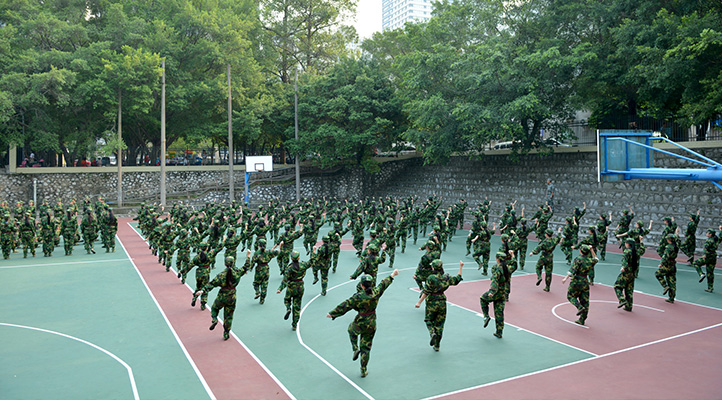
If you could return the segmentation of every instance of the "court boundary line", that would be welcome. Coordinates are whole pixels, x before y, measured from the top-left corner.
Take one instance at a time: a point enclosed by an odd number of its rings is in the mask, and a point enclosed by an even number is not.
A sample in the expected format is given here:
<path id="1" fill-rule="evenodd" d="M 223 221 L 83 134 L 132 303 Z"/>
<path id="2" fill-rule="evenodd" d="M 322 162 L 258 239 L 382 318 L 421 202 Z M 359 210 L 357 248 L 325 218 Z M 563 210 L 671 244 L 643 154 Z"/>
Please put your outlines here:
<path id="1" fill-rule="evenodd" d="M 132 369 L 127 363 L 117 356 L 109 351 L 93 343 L 70 335 L 59 332 L 46 329 L 22 325 L 0 322 L 0 326 L 5 326 L 38 331 L 40 332 L 53 334 L 76 341 L 94 348 L 104 353 L 114 359 L 124 367 L 127 371 L 131 386 L 134 399 L 139 400 L 138 390 Z"/>
<path id="2" fill-rule="evenodd" d="M 322 295 L 317 294 L 302 308 L 299 314 L 299 319 L 296 333 L 299 343 L 323 363 L 325 364 L 340 377 L 348 383 L 360 393 L 370 400 L 375 400 L 375 398 L 368 393 L 344 374 L 340 371 L 327 360 L 321 356 L 309 346 L 305 344 L 301 336 L 301 323 L 303 314 L 310 304 Z M 327 289 L 328 292 L 342 286 L 355 282 L 355 280 L 349 280 L 347 281 L 336 285 Z M 379 272 L 377 275 L 388 274 L 394 272 L 392 271 Z M 409 267 L 407 268 L 400 269 L 398 271 L 414 269 L 417 267 Z"/>
<path id="3" fill-rule="evenodd" d="M 529 330 L 507 322 L 505 320 L 505 325 L 507 325 L 516 328 L 516 329 L 539 337 L 573 349 L 590 355 L 594 357 L 598 357 L 599 355 L 591 352 L 563 342 Z M 447 304 L 472 313 L 479 317 L 483 317 L 482 313 L 454 303 L 447 300 Z M 413 291 L 417 293 L 417 288 L 408 288 Z M 496 319 L 491 316 L 491 312 L 489 317 L 494 320 Z"/>
<path id="4" fill-rule="evenodd" d="M 127 257 L 147 291 L 177 342 L 196 374 L 211 400 L 216 400 L 216 397 L 185 347 L 177 333 L 168 319 L 164 311 L 158 302 L 138 268 L 134 261 L 131 257 L 119 236 L 116 233 L 116 238 Z"/>
<path id="5" fill-rule="evenodd" d="M 292 400 L 296 400 L 296 398 L 286 387 L 266 366 L 231 329 L 231 335 L 262 368 L 272 379 Z M 130 222 L 127 222 L 128 226 L 147 244 L 148 242 L 142 235 Z M 187 282 L 183 284 L 192 294 L 194 291 Z M 203 376 L 192 361 L 191 362 L 194 368 L 200 376 Z M 177 275 L 177 271 L 172 264 L 169 268 Z M 190 361 L 190 356 L 186 351 L 185 347 L 183 347 Z M 156 303 L 160 309 L 160 305 L 156 302 Z M 208 307 L 208 312 L 210 312 L 210 307 Z M 202 379 L 205 385 L 205 380 L 201 378 Z M 177 340 L 181 341 L 177 336 Z"/>
<path id="6" fill-rule="evenodd" d="M 570 363 L 564 364 L 549 368 L 499 380 L 480 385 L 441 394 L 421 399 L 424 400 L 431 400 L 462 393 L 491 386 L 502 383 L 513 381 L 518 379 L 536 375 L 579 364 L 604 358 L 661 343 L 702 332 L 708 330 L 722 327 L 722 322 L 716 324 L 668 337 L 622 349 L 585 359 L 575 361 Z"/>
<path id="7" fill-rule="evenodd" d="M 551 311 L 554 316 L 558 319 L 581 328 L 590 329 L 587 325 L 581 325 L 574 322 L 561 317 L 557 314 L 556 309 L 561 306 L 568 305 L 574 306 L 570 302 L 566 302 L 560 303 L 552 307 Z M 635 304 L 634 307 L 644 308 L 664 313 L 666 311 L 663 310 L 639 304 Z M 589 300 L 590 303 L 594 302 L 599 303 L 615 304 L 618 302 L 607 300 Z"/>
<path id="8" fill-rule="evenodd" d="M 86 261 L 71 262 L 55 263 L 37 264 L 27 265 L 2 266 L 0 269 L 12 269 L 23 268 L 38 267 L 49 266 L 77 264 L 84 264 L 104 262 L 121 261 L 126 261 L 126 257 L 121 259 L 102 260 Z"/>

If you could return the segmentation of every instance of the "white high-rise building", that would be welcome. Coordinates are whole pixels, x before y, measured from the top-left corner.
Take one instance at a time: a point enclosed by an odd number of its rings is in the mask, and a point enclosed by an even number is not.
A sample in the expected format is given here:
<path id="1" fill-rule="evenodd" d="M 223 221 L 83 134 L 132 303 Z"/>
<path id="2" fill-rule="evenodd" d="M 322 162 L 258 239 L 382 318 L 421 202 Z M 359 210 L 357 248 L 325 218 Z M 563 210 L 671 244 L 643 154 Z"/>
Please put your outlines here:
<path id="1" fill-rule="evenodd" d="M 430 0 L 382 0 L 382 27 L 383 31 L 392 30 L 403 27 L 406 22 L 420 22 L 428 20 L 431 16 L 433 6 Z"/>

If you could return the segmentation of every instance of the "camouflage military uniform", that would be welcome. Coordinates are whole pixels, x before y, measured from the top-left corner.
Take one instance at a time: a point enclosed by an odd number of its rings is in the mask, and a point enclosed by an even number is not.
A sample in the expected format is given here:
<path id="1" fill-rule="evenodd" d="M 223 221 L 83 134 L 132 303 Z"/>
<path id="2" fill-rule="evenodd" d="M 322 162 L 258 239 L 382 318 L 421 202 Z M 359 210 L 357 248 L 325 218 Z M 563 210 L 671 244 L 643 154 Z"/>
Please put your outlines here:
<path id="1" fill-rule="evenodd" d="M 191 262 L 191 269 L 197 267 L 195 274 L 196 280 L 196 287 L 191 304 L 194 308 L 198 296 L 195 294 L 210 282 L 210 271 L 215 263 L 215 257 L 218 251 L 219 250 L 212 250 L 206 253 L 202 250 L 202 252 L 195 256 Z M 208 294 L 207 292 L 203 292 L 200 297 L 201 303 L 200 309 L 202 310 L 206 309 Z M 208 245 L 202 245 L 202 248 L 208 248 Z"/>
<path id="2" fill-rule="evenodd" d="M 192 244 L 191 236 L 186 232 L 181 231 L 181 233 L 174 244 L 174 250 L 177 250 L 176 263 L 176 270 L 179 278 L 181 278 L 181 282 L 184 284 L 188 273 L 192 267 L 190 261 L 190 248 Z"/>
<path id="3" fill-rule="evenodd" d="M 673 303 L 676 295 L 676 258 L 678 254 L 678 247 L 675 242 L 677 238 L 675 234 L 673 234 L 666 236 L 669 240 L 665 248 L 658 270 L 655 272 L 655 276 L 664 289 L 664 294 L 668 294 L 667 302 Z"/>
<path id="4" fill-rule="evenodd" d="M 277 260 L 281 274 L 283 275 L 285 269 L 288 264 L 290 255 L 293 250 L 295 240 L 299 238 L 303 235 L 303 231 L 296 231 L 292 230 L 292 225 L 287 224 L 284 233 L 280 235 L 278 239 L 278 243 L 283 243 L 280 247 L 280 251 Z"/>
<path id="5" fill-rule="evenodd" d="M 560 240 L 560 238 L 549 237 L 545 237 L 532 252 L 532 254 L 541 254 L 536 264 L 537 286 L 542 282 L 542 270 L 544 270 L 545 276 L 545 291 L 549 291 L 552 279 L 553 265 L 553 252 Z M 545 234 L 545 236 L 551 236 L 551 232 L 549 229 Z"/>
<path id="6" fill-rule="evenodd" d="M 14 247 L 13 237 L 15 233 L 15 227 L 10 217 L 7 217 L 0 226 L 0 244 L 2 248 L 3 258 L 8 259 Z"/>
<path id="7" fill-rule="evenodd" d="M 515 231 L 516 236 L 513 245 L 515 249 L 516 259 L 518 263 L 521 270 L 524 270 L 525 263 L 526 253 L 528 249 L 528 235 L 532 232 L 531 228 L 526 226 L 526 221 L 523 217 L 519 226 Z"/>
<path id="8" fill-rule="evenodd" d="M 506 283 L 510 278 L 510 274 L 508 270 L 505 266 L 506 255 L 502 253 L 497 253 L 497 259 L 503 263 L 501 264 L 498 262 L 492 267 L 491 272 L 490 289 L 480 296 L 480 304 L 484 319 L 484 328 L 488 325 L 490 319 L 489 312 L 489 304 L 494 302 L 494 314 L 496 329 L 495 336 L 501 339 L 504 326 L 504 311 L 506 299 Z"/>
<path id="9" fill-rule="evenodd" d="M 385 255 L 383 254 L 380 256 L 377 255 L 377 250 L 375 246 L 370 246 L 366 249 L 370 251 L 364 256 L 362 258 L 359 265 L 354 273 L 350 277 L 351 279 L 355 279 L 361 275 L 366 274 L 372 277 L 375 284 L 376 278 L 378 271 L 378 266 L 384 262 L 385 262 Z"/>
<path id="10" fill-rule="evenodd" d="M 55 248 L 55 230 L 56 228 L 54 222 L 49 215 L 46 214 L 42 219 L 41 228 L 41 237 L 43 245 L 43 253 L 45 257 L 52 256 L 52 253 Z"/>
<path id="11" fill-rule="evenodd" d="M 22 223 L 20 227 L 20 235 L 22 240 L 23 246 L 23 251 L 24 257 L 27 257 L 29 250 L 34 258 L 36 254 L 35 252 L 36 246 L 36 230 L 35 221 L 32 217 L 26 216 Z"/>
<path id="12" fill-rule="evenodd" d="M 490 245 L 490 241 L 492 233 L 487 227 L 487 223 L 482 222 L 480 229 L 477 233 L 476 240 L 473 242 L 474 246 L 473 259 L 478 263 L 478 269 L 482 269 L 482 275 L 487 275 L 491 247 Z"/>
<path id="13" fill-rule="evenodd" d="M 344 235 L 349 232 L 350 228 L 341 229 L 340 225 L 336 224 L 331 232 L 329 232 L 331 254 L 330 255 L 330 261 L 332 268 L 332 270 L 335 274 L 338 264 L 338 260 L 340 253 L 341 240 Z"/>
<path id="14" fill-rule="evenodd" d="M 234 266 L 235 260 L 233 257 L 226 257 L 226 269 L 218 274 L 208 283 L 201 288 L 204 295 L 216 287 L 220 288 L 219 292 L 211 308 L 212 323 L 210 329 L 213 330 L 218 321 L 218 316 L 221 309 L 224 309 L 224 339 L 227 340 L 231 329 L 236 303 L 236 287 L 240 281 L 241 277 L 247 273 L 250 269 L 250 260 L 246 259 L 244 266 L 240 269 Z"/>
<path id="15" fill-rule="evenodd" d="M 315 256 L 316 260 L 313 264 L 314 285 L 318 280 L 318 274 L 320 271 L 321 279 L 321 294 L 325 296 L 328 283 L 328 275 L 330 267 L 332 251 L 328 236 L 322 237 L 323 243 L 315 252 L 311 251 Z"/>
<path id="16" fill-rule="evenodd" d="M 73 249 L 76 242 L 78 227 L 77 219 L 68 212 L 66 216 L 63 220 L 62 225 L 62 229 L 63 239 L 64 245 L 65 255 L 72 255 Z"/>
<path id="17" fill-rule="evenodd" d="M 414 275 L 414 278 L 420 290 L 424 290 L 424 284 L 429 276 L 432 272 L 431 262 L 435 260 L 440 258 L 441 252 L 438 251 L 436 243 L 432 241 L 428 241 L 426 245 L 426 251 L 424 255 L 422 255 Z"/>
<path id="18" fill-rule="evenodd" d="M 633 307 L 633 295 L 636 271 L 639 267 L 639 258 L 635 256 L 636 249 L 632 247 L 633 248 L 625 248 L 622 259 L 622 269 L 614 285 L 614 289 L 620 304 L 626 311 L 631 311 Z M 627 239 L 633 243 L 635 239 Z"/>
<path id="19" fill-rule="evenodd" d="M 81 223 L 81 229 L 83 237 L 84 245 L 85 249 L 88 254 L 95 253 L 93 247 L 93 243 L 97 237 L 98 233 L 97 228 L 97 224 L 95 219 L 92 215 L 91 212 L 87 212 L 84 217 Z"/>
<path id="20" fill-rule="evenodd" d="M 591 251 L 588 246 L 584 245 L 581 248 L 581 255 L 574 259 L 574 261 L 567 275 L 571 276 L 571 280 L 568 287 L 567 298 L 571 304 L 577 307 L 579 318 L 576 322 L 583 326 L 588 316 L 589 308 L 589 285 L 588 274 L 590 269 L 599 261 L 598 258 L 589 256 Z"/>
<path id="21" fill-rule="evenodd" d="M 437 352 L 441 341 L 447 313 L 447 306 L 446 297 L 444 293 L 450 286 L 459 284 L 463 279 L 461 275 L 457 275 L 453 277 L 447 274 L 431 274 L 427 279 L 423 292 L 426 296 L 425 322 L 431 338 L 431 344 Z M 436 262 L 441 263 L 441 259 Z"/>
<path id="22" fill-rule="evenodd" d="M 307 269 L 312 267 L 313 263 L 316 261 L 314 256 L 308 262 L 298 262 L 298 252 L 294 252 L 295 259 L 284 269 L 283 279 L 277 292 L 279 293 L 285 289 L 287 290 L 284 299 L 284 304 L 287 309 L 285 319 L 287 319 L 290 312 L 292 315 L 292 329 L 296 330 L 300 316 L 300 312 L 304 290 L 304 279 Z"/>
<path id="23" fill-rule="evenodd" d="M 664 220 L 665 226 L 663 231 L 660 237 L 660 241 L 657 250 L 658 255 L 662 258 L 664 254 L 668 244 L 666 240 L 668 236 L 675 234 L 677 228 L 677 224 L 669 217 L 665 217 Z"/>
<path id="24" fill-rule="evenodd" d="M 373 340 L 376 330 L 376 309 L 380 298 L 393 281 L 393 277 L 390 276 L 385 278 L 374 288 L 368 293 L 364 291 L 356 293 L 328 313 L 334 319 L 343 315 L 350 310 L 356 310 L 358 314 L 351 323 L 348 328 L 349 336 L 354 354 L 354 361 L 360 354 L 361 370 L 362 377 L 366 375 Z"/>
<path id="25" fill-rule="evenodd" d="M 565 255 L 567 264 L 571 264 L 572 258 L 572 246 L 576 243 L 575 234 L 575 224 L 571 217 L 567 217 L 566 222 L 567 222 L 563 229 L 562 234 L 563 237 L 561 241 L 560 248 Z"/>
<path id="26" fill-rule="evenodd" d="M 696 232 L 700 219 L 699 215 L 693 214 L 689 215 L 690 220 L 686 228 L 685 235 L 685 240 L 680 248 L 681 251 L 689 258 L 691 263 L 693 260 L 696 247 Z"/>
<path id="27" fill-rule="evenodd" d="M 714 290 L 714 272 L 717 260 L 717 249 L 722 239 L 722 230 L 715 236 L 715 231 L 710 228 L 707 232 L 708 239 L 705 241 L 704 248 L 704 252 L 702 257 L 694 262 L 694 266 L 701 278 L 700 283 L 707 277 L 707 287 L 706 291 L 711 292 Z M 702 266 L 706 267 L 705 274 L 702 270 Z"/>
<path id="28" fill-rule="evenodd" d="M 605 261 L 606 253 L 606 248 L 608 241 L 608 227 L 611 223 L 605 215 L 600 215 L 600 219 L 596 227 L 597 232 L 598 236 L 598 241 L 599 257 L 601 261 Z"/>
<path id="29" fill-rule="evenodd" d="M 259 248 L 254 254 L 252 260 L 252 264 L 255 268 L 255 271 L 253 285 L 255 292 L 255 298 L 260 298 L 259 303 L 263 304 L 265 300 L 269 278 L 269 268 L 268 263 L 279 254 L 279 250 L 265 250 L 265 240 L 261 239 L 258 244 Z"/>

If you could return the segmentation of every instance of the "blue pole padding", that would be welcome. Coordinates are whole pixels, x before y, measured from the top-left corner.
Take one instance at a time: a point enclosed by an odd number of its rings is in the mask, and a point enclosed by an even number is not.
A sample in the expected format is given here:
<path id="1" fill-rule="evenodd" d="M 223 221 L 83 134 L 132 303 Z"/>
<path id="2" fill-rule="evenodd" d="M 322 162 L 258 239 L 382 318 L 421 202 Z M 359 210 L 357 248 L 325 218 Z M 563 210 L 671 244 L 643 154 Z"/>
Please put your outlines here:
<path id="1" fill-rule="evenodd" d="M 246 172 L 245 175 L 245 187 L 244 200 L 247 205 L 249 202 L 249 198 L 248 189 L 250 173 Z"/>

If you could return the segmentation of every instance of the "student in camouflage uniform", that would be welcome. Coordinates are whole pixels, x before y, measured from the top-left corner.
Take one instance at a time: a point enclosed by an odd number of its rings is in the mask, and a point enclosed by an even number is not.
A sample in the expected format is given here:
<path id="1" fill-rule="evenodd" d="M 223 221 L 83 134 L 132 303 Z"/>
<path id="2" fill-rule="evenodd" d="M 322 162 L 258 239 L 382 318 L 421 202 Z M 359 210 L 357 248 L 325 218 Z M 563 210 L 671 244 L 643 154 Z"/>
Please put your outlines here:
<path id="1" fill-rule="evenodd" d="M 14 245 L 13 237 L 15 233 L 15 227 L 9 214 L 4 220 L 0 226 L 0 242 L 4 259 L 9 259 L 10 255 L 13 251 Z"/>
<path id="2" fill-rule="evenodd" d="M 349 337 L 352 345 L 353 355 L 352 360 L 361 359 L 361 377 L 366 377 L 368 373 L 368 364 L 373 340 L 376 330 L 376 309 L 380 298 L 388 287 L 392 284 L 394 277 L 398 275 L 398 270 L 394 270 L 390 276 L 385 278 L 374 288 L 375 276 L 364 275 L 361 279 L 361 284 L 363 291 L 356 293 L 328 313 L 326 317 L 334 319 L 343 315 L 351 310 L 356 310 L 358 314 L 351 323 L 348 328 Z"/>
<path id="3" fill-rule="evenodd" d="M 277 260 L 281 274 L 284 275 L 284 271 L 288 264 L 289 258 L 293 250 L 295 240 L 299 238 L 303 235 L 302 228 L 303 230 L 303 225 L 300 226 L 301 230 L 295 231 L 290 223 L 286 223 L 284 228 L 285 232 L 279 235 L 278 240 L 280 244 L 279 254 Z"/>
<path id="4" fill-rule="evenodd" d="M 304 279 L 307 269 L 312 267 L 315 260 L 315 253 L 313 253 L 311 259 L 306 262 L 299 262 L 300 254 L 298 251 L 293 251 L 290 256 L 291 260 L 290 264 L 284 269 L 283 278 L 280 286 L 277 291 L 278 295 L 286 288 L 286 293 L 284 299 L 284 304 L 286 308 L 286 312 L 283 319 L 286 320 L 292 315 L 292 330 L 295 331 L 300 317 L 300 312 L 304 290 Z"/>
<path id="5" fill-rule="evenodd" d="M 513 245 L 515 249 L 516 259 L 518 261 L 520 269 L 524 270 L 525 263 L 526 253 L 528 249 L 528 236 L 531 232 L 531 228 L 526 225 L 527 220 L 523 216 L 523 209 L 522 212 L 522 217 L 520 220 L 520 225 L 515 230 L 511 231 L 515 238 Z"/>
<path id="6" fill-rule="evenodd" d="M 448 274 L 443 274 L 443 262 L 437 259 L 432 262 L 433 273 L 428 276 L 420 298 L 414 307 L 419 308 L 422 302 L 426 299 L 425 322 L 430 335 L 430 345 L 435 351 L 439 351 L 440 342 L 442 338 L 447 312 L 447 306 L 446 297 L 444 293 L 450 286 L 457 285 L 463 280 L 462 275 L 462 271 L 464 263 L 460 260 L 460 267 L 457 275 L 453 277 Z"/>
<path id="7" fill-rule="evenodd" d="M 269 262 L 280 253 L 276 248 L 278 245 L 277 243 L 270 251 L 266 250 L 266 240 L 262 238 L 257 241 L 258 250 L 254 254 L 252 260 L 252 268 L 255 267 L 255 271 L 253 285 L 255 291 L 255 295 L 254 299 L 259 299 L 259 304 L 264 304 L 265 298 L 267 294 L 267 289 L 269 278 Z"/>
<path id="8" fill-rule="evenodd" d="M 192 244 L 191 236 L 188 233 L 187 229 L 183 228 L 174 244 L 174 251 L 177 250 L 176 263 L 175 265 L 177 273 L 177 277 L 181 279 L 181 283 L 184 284 L 188 273 L 192 267 L 190 261 L 190 248 Z"/>
<path id="9" fill-rule="evenodd" d="M 590 269 L 599 261 L 593 248 L 587 245 L 582 245 L 580 249 L 580 256 L 574 259 L 572 266 L 563 279 L 561 283 L 565 283 L 570 276 L 572 277 L 569 286 L 567 294 L 567 300 L 578 309 L 577 314 L 580 318 L 574 322 L 580 325 L 584 325 L 589 313 L 589 285 L 588 274 Z"/>
<path id="10" fill-rule="evenodd" d="M 352 221 L 352 229 L 353 241 L 352 245 L 356 251 L 356 256 L 360 257 L 363 249 L 364 235 L 364 223 L 361 215 L 357 215 Z"/>
<path id="11" fill-rule="evenodd" d="M 574 221 L 573 217 L 565 217 L 566 224 L 563 229 L 562 233 L 563 237 L 561 241 L 560 248 L 565 255 L 567 264 L 570 265 L 572 260 L 572 246 L 576 243 L 575 236 L 575 229 L 576 221 Z"/>
<path id="12" fill-rule="evenodd" d="M 611 219 L 612 215 L 610 211 L 608 217 L 604 214 L 600 214 L 599 219 L 596 228 L 598 236 L 598 241 L 599 257 L 601 261 L 605 261 L 606 253 L 606 246 L 608 242 L 608 226 L 611 225 Z"/>
<path id="13" fill-rule="evenodd" d="M 385 255 L 378 256 L 378 247 L 370 243 L 366 248 L 367 254 L 363 256 L 359 265 L 355 271 L 350 277 L 351 280 L 354 280 L 362 274 L 370 275 L 373 279 L 373 283 L 375 284 L 378 271 L 378 266 L 384 262 L 385 262 Z"/>
<path id="14" fill-rule="evenodd" d="M 397 246 L 401 245 L 401 254 L 405 253 L 405 249 L 407 244 L 407 239 L 409 235 L 409 223 L 407 217 L 402 212 L 397 229 L 396 236 L 396 242 Z"/>
<path id="15" fill-rule="evenodd" d="M 231 256 L 225 257 L 225 263 L 226 269 L 218 274 L 208 283 L 195 293 L 194 296 L 205 295 L 215 287 L 220 287 L 219 292 L 211 308 L 211 312 L 212 322 L 209 329 L 213 331 L 218 322 L 218 316 L 221 309 L 224 311 L 224 319 L 223 323 L 224 329 L 223 336 L 224 340 L 229 340 L 236 303 L 236 288 L 240 281 L 241 277 L 247 273 L 250 269 L 250 248 L 246 255 L 246 261 L 243 267 L 239 269 L 235 267 L 235 258 Z"/>
<path id="16" fill-rule="evenodd" d="M 88 254 L 95 254 L 93 247 L 93 243 L 97 237 L 98 233 L 97 228 L 97 222 L 93 215 L 92 210 L 87 210 L 84 215 L 83 219 L 81 223 L 81 229 L 83 237 L 84 245 L 85 249 Z"/>
<path id="17" fill-rule="evenodd" d="M 583 239 L 576 245 L 571 247 L 575 249 L 580 247 L 585 244 L 589 246 L 597 253 L 598 249 L 597 245 L 598 241 L 598 237 L 596 232 L 596 228 L 593 226 L 589 226 L 588 231 L 589 235 Z M 593 265 L 588 274 L 590 285 L 594 286 L 595 269 Z"/>
<path id="18" fill-rule="evenodd" d="M 194 258 L 191 263 L 191 269 L 197 267 L 195 274 L 196 280 L 196 289 L 193 295 L 191 306 L 194 308 L 200 293 L 200 298 L 201 302 L 200 309 L 205 310 L 207 302 L 208 292 L 198 292 L 210 282 L 210 272 L 211 268 L 214 268 L 216 254 L 220 249 L 215 250 L 211 249 L 207 243 L 199 244 L 200 251 Z"/>
<path id="19" fill-rule="evenodd" d="M 76 242 L 78 226 L 77 220 L 69 210 L 62 222 L 62 229 L 63 239 L 64 245 L 65 255 L 72 255 L 73 249 Z"/>
<path id="20" fill-rule="evenodd" d="M 389 219 L 386 226 L 383 231 L 385 248 L 384 248 L 383 252 L 388 255 L 389 261 L 389 268 L 393 268 L 394 260 L 395 262 L 396 244 L 396 230 L 393 219 Z"/>
<path id="21" fill-rule="evenodd" d="M 685 231 L 685 240 L 680 248 L 680 249 L 688 258 L 688 263 L 692 264 L 694 261 L 694 255 L 696 248 L 696 232 L 700 219 L 700 210 L 697 210 L 697 214 L 689 214 L 689 221 Z"/>
<path id="22" fill-rule="evenodd" d="M 441 252 L 438 251 L 436 242 L 429 240 L 425 246 L 426 252 L 422 255 L 414 275 L 413 278 L 416 282 L 420 291 L 423 291 L 425 282 L 433 270 L 432 265 L 431 265 L 433 261 L 440 258 Z"/>
<path id="23" fill-rule="evenodd" d="M 544 291 L 549 292 L 552 279 L 553 265 L 553 252 L 560 240 L 559 237 L 554 238 L 552 229 L 547 229 L 545 233 L 545 239 L 540 242 L 533 251 L 529 253 L 529 257 L 535 254 L 541 254 L 536 264 L 536 271 L 537 279 L 536 286 L 539 286 L 542 280 L 542 270 L 544 270 L 545 276 L 545 286 Z M 561 228 L 559 228 L 559 232 L 561 232 Z"/>
<path id="24" fill-rule="evenodd" d="M 351 221 L 349 221 L 347 228 L 343 229 L 340 223 L 335 223 L 334 228 L 330 231 L 328 235 L 330 240 L 330 263 L 332 267 L 332 272 L 335 273 L 337 268 L 340 253 L 341 241 L 344 235 L 349 232 L 351 223 Z"/>
<path id="25" fill-rule="evenodd" d="M 615 237 L 619 238 L 624 237 L 621 235 L 627 232 L 635 215 L 630 205 L 629 209 L 622 210 L 622 214 L 616 229 L 615 230 Z M 622 246 L 621 241 L 620 243 L 620 249 Z"/>
<path id="26" fill-rule="evenodd" d="M 701 278 L 700 283 L 704 281 L 705 277 L 707 278 L 707 286 L 706 292 L 712 293 L 714 289 L 714 272 L 717 260 L 717 249 L 722 239 L 722 226 L 719 226 L 719 234 L 716 235 L 714 229 L 708 229 L 706 233 L 707 239 L 705 242 L 703 249 L 703 256 L 694 262 L 694 266 Z M 702 268 L 704 266 L 707 268 L 704 274 Z"/>
<path id="27" fill-rule="evenodd" d="M 506 299 L 506 282 L 510 279 L 511 275 L 506 262 L 508 255 L 499 251 L 496 255 L 496 264 L 492 267 L 491 272 L 490 289 L 480 296 L 480 304 L 484 319 L 484 328 L 486 328 L 490 322 L 489 307 L 490 303 L 494 302 L 494 315 L 496 327 L 496 331 L 493 335 L 501 340 L 504 326 L 504 311 Z"/>
<path id="28" fill-rule="evenodd" d="M 639 258 L 634 239 L 629 238 L 625 240 L 625 249 L 622 258 L 622 266 L 618 277 L 614 285 L 615 292 L 619 301 L 618 309 L 624 307 L 624 311 L 632 311 L 633 303 L 633 297 L 635 277 L 639 266 Z"/>
<path id="29" fill-rule="evenodd" d="M 115 235 L 117 232 L 118 226 L 118 222 L 112 210 L 109 210 L 107 214 L 104 218 L 103 224 L 103 228 L 101 231 L 101 236 L 103 243 L 103 247 L 105 247 L 107 252 L 115 252 Z"/>
<path id="30" fill-rule="evenodd" d="M 677 235 L 673 233 L 666 236 L 667 243 L 658 269 L 655 273 L 655 276 L 664 289 L 663 294 L 668 294 L 668 299 L 664 300 L 670 303 L 674 303 L 676 292 L 676 259 L 679 250 L 677 242 Z"/>
<path id="31" fill-rule="evenodd" d="M 503 253 L 507 255 L 506 263 L 510 278 L 511 276 L 517 269 L 515 255 L 515 249 L 512 245 L 512 238 L 507 234 L 505 233 L 501 235 L 501 245 L 498 251 Z M 511 289 L 511 279 L 507 279 L 505 285 L 505 300 L 509 302 L 509 297 Z"/>
<path id="32" fill-rule="evenodd" d="M 41 238 L 43 246 L 43 253 L 45 257 L 50 257 L 55 248 L 55 229 L 56 229 L 53 218 L 46 212 L 41 220 Z"/>
<path id="33" fill-rule="evenodd" d="M 22 241 L 23 247 L 23 252 L 24 258 L 28 258 L 27 257 L 29 250 L 34 258 L 36 255 L 35 248 L 36 250 L 36 224 L 34 218 L 31 219 L 30 215 L 26 214 L 20 227 L 20 236 Z"/>
<path id="34" fill-rule="evenodd" d="M 658 255 L 662 258 L 664 254 L 667 246 L 667 236 L 675 234 L 676 237 L 677 225 L 673 217 L 664 217 L 663 220 L 664 225 L 664 229 L 660 237 L 660 241 L 657 250 Z"/>
<path id="35" fill-rule="evenodd" d="M 477 262 L 479 270 L 482 270 L 482 275 L 487 275 L 488 266 L 491 247 L 490 244 L 491 236 L 496 229 L 496 225 L 493 225 L 491 229 L 487 229 L 487 223 L 483 220 L 480 224 L 480 228 L 475 237 L 471 240 L 474 246 L 473 259 Z"/>
<path id="36" fill-rule="evenodd" d="M 313 270 L 314 279 L 313 284 L 318 283 L 318 274 L 320 271 L 321 279 L 321 295 L 325 297 L 328 283 L 328 275 L 330 267 L 332 250 L 329 235 L 324 235 L 322 238 L 322 245 L 316 250 L 315 255 L 316 260 L 313 264 Z M 313 253 L 313 246 L 312 248 L 312 255 Z"/>

